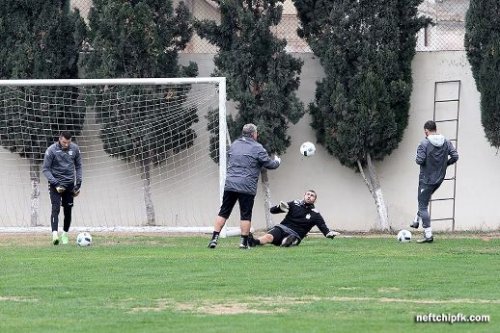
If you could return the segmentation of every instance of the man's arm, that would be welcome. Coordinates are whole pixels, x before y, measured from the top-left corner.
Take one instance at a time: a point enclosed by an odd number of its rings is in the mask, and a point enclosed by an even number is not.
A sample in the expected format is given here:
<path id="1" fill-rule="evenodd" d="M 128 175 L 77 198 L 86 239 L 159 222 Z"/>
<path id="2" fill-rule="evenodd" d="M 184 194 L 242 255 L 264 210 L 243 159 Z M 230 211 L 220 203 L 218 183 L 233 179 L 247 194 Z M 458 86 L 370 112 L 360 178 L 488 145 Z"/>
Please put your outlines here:
<path id="1" fill-rule="evenodd" d="M 42 172 L 45 176 L 50 184 L 54 186 L 58 186 L 58 182 L 53 175 L 51 171 L 51 167 L 54 157 L 52 153 L 50 151 L 50 146 L 46 151 L 44 157 L 44 159 L 42 167 Z"/>
<path id="2" fill-rule="evenodd" d="M 75 162 L 76 182 L 76 183 L 78 187 L 81 186 L 82 180 L 82 165 L 81 154 L 79 148 L 77 147 L 76 151 Z"/>
<path id="3" fill-rule="evenodd" d="M 423 143 L 426 141 L 422 141 L 419 145 L 417 149 L 416 158 L 416 162 L 418 165 L 422 165 L 425 163 L 426 157 L 426 145 Z"/>
<path id="4" fill-rule="evenodd" d="M 317 220 L 315 224 L 325 237 L 330 237 L 328 236 L 331 231 L 330 230 L 327 226 L 321 214 L 318 214 Z M 331 238 L 333 238 L 332 236 Z"/>
<path id="5" fill-rule="evenodd" d="M 454 164 L 459 158 L 458 152 L 451 142 L 447 140 L 447 142 L 449 150 L 449 154 L 450 158 L 448 159 L 447 164 L 448 165 Z"/>
<path id="6" fill-rule="evenodd" d="M 281 161 L 279 158 L 271 159 L 268 154 L 266 150 L 262 147 L 261 146 L 257 154 L 257 158 L 259 162 L 260 162 L 262 166 L 268 169 L 275 169 L 279 167 Z"/>

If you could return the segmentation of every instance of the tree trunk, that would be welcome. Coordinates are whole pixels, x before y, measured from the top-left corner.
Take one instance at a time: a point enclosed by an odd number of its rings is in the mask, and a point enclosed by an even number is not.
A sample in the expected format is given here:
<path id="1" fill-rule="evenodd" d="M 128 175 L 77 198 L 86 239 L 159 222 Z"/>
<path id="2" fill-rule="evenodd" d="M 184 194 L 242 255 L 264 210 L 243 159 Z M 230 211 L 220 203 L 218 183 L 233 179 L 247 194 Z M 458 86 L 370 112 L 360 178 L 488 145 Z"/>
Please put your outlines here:
<path id="1" fill-rule="evenodd" d="M 365 174 L 363 167 L 360 161 L 358 159 L 358 167 L 363 178 L 376 204 L 379 222 L 379 229 L 382 231 L 388 231 L 391 229 L 389 223 L 387 207 L 384 198 L 383 194 L 377 174 L 370 155 L 368 153 L 367 158 L 367 174 Z"/>
<path id="2" fill-rule="evenodd" d="M 155 226 L 155 214 L 151 191 L 151 183 L 150 164 L 150 160 L 148 155 L 141 163 L 142 173 L 143 185 L 145 205 L 146 209 L 147 221 L 146 226 Z"/>
<path id="3" fill-rule="evenodd" d="M 32 189 L 30 199 L 31 197 L 31 221 L 30 226 L 34 227 L 39 225 L 39 218 L 40 196 L 40 166 L 39 162 L 32 159 L 30 159 L 30 175 L 31 185 Z"/>
<path id="4" fill-rule="evenodd" d="M 264 196 L 264 208 L 266 224 L 267 229 L 269 229 L 273 226 L 273 222 L 271 216 L 270 210 L 271 204 L 271 194 L 268 174 L 268 170 L 264 168 L 261 171 L 261 176 L 262 188 Z"/>

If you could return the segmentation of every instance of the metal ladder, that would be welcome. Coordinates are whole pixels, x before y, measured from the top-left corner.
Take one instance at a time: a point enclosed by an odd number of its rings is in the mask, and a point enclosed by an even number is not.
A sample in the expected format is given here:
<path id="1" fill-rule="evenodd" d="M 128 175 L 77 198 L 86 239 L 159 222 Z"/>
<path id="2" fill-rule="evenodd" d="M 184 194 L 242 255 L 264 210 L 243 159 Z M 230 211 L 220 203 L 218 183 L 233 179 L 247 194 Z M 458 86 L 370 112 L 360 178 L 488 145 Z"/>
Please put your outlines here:
<path id="1" fill-rule="evenodd" d="M 437 123 L 438 132 L 442 134 L 446 133 L 445 137 L 452 142 L 456 149 L 458 149 L 458 136 L 459 122 L 460 102 L 461 84 L 461 80 L 451 80 L 449 81 L 441 81 L 435 82 L 434 93 L 434 97 L 433 120 Z M 429 212 L 431 216 L 431 221 L 452 221 L 451 230 L 455 230 L 456 185 L 456 184 L 457 162 L 449 167 L 442 185 L 435 194 L 439 194 L 446 191 L 440 188 L 447 188 L 447 194 L 440 197 L 430 199 Z M 440 216 L 436 218 L 432 218 L 433 205 L 435 210 L 439 210 Z M 438 207 L 438 205 L 451 201 L 451 207 Z M 444 131 L 439 130 L 444 128 Z"/>

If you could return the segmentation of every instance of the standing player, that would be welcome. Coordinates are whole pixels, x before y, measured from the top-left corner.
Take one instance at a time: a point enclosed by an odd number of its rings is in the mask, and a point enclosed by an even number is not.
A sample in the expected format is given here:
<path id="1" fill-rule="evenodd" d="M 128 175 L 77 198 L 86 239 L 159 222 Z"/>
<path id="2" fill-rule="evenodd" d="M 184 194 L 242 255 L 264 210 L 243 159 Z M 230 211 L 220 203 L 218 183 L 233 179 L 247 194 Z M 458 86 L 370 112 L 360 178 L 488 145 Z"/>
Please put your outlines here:
<path id="1" fill-rule="evenodd" d="M 309 190 L 305 192 L 303 200 L 298 200 L 287 202 L 280 202 L 279 205 L 271 207 L 270 211 L 272 214 L 287 213 L 282 222 L 272 228 L 264 235 L 257 239 L 250 237 L 249 242 L 250 246 L 262 245 L 270 243 L 277 246 L 287 247 L 299 245 L 303 238 L 306 237 L 310 230 L 316 225 L 325 237 L 332 239 L 340 233 L 331 230 L 327 227 L 323 218 L 316 208 L 314 204 L 317 198 L 317 193 L 313 190 Z"/>
<path id="2" fill-rule="evenodd" d="M 430 119 L 424 125 L 424 131 L 426 138 L 421 141 L 417 149 L 416 162 L 420 167 L 418 194 L 418 212 L 413 222 L 410 227 L 417 229 L 421 220 L 424 231 L 424 238 L 418 241 L 420 243 L 433 243 L 433 238 L 429 213 L 428 208 L 432 194 L 438 189 L 445 178 L 447 167 L 453 164 L 458 160 L 459 156 L 453 144 L 442 135 L 437 133 L 436 123 Z"/>
<path id="3" fill-rule="evenodd" d="M 76 144 L 71 142 L 72 135 L 65 131 L 60 134 L 58 141 L 50 146 L 45 153 L 42 170 L 49 183 L 49 193 L 52 207 L 51 214 L 51 219 L 52 241 L 54 245 L 59 245 L 58 226 L 60 209 L 61 205 L 63 206 L 64 220 L 63 232 L 61 236 L 61 241 L 63 245 L 68 243 L 68 234 L 71 223 L 71 214 L 74 198 L 80 193 L 80 189 L 82 182 L 82 168 L 81 157 L 79 148 Z"/>
<path id="4" fill-rule="evenodd" d="M 240 210 L 240 219 L 241 239 L 240 248 L 244 249 L 248 249 L 248 236 L 250 232 L 252 213 L 257 187 L 259 177 L 262 167 L 269 169 L 275 169 L 279 167 L 281 159 L 276 155 L 274 159 L 270 159 L 269 155 L 262 145 L 256 141 L 258 135 L 256 125 L 250 123 L 243 126 L 241 137 L 233 142 L 228 152 L 228 165 L 222 204 L 215 222 L 213 234 L 208 246 L 210 248 L 216 248 L 220 232 L 230 215 L 237 201 L 239 202 Z"/>

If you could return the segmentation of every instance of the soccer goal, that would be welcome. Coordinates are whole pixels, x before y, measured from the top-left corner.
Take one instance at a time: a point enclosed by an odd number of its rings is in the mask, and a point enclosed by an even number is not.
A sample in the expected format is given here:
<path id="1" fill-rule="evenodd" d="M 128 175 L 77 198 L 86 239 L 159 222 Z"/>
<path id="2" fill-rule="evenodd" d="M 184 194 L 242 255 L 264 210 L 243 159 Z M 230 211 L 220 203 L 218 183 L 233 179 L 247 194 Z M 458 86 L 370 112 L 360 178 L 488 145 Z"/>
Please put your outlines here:
<path id="1" fill-rule="evenodd" d="M 226 82 L 224 77 L 202 78 L 97 79 L 55 80 L 0 80 L 0 210 L 0 227 L 28 228 L 50 226 L 50 201 L 47 189 L 47 181 L 41 172 L 43 155 L 47 147 L 56 141 L 61 131 L 70 131 L 73 135 L 73 141 L 79 145 L 83 163 L 83 184 L 80 196 L 75 199 L 72 228 L 106 228 L 114 230 L 145 227 L 177 232 L 206 232 L 211 230 L 220 202 L 225 179 L 227 134 L 226 117 Z"/>

